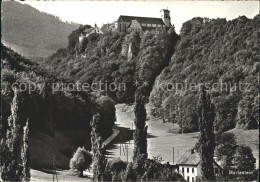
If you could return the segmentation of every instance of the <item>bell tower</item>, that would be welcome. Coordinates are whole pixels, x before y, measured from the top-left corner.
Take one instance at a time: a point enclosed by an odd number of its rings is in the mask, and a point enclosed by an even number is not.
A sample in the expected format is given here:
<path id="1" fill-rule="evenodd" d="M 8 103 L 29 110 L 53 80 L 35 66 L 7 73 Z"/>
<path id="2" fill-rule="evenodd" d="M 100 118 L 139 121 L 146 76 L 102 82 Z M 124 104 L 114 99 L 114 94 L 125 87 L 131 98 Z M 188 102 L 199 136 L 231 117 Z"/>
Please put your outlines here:
<path id="1" fill-rule="evenodd" d="M 167 9 L 163 9 L 159 12 L 161 12 L 161 17 L 166 26 L 167 27 L 171 27 L 172 26 L 171 23 L 170 11 L 168 9 L 167 7 Z"/>

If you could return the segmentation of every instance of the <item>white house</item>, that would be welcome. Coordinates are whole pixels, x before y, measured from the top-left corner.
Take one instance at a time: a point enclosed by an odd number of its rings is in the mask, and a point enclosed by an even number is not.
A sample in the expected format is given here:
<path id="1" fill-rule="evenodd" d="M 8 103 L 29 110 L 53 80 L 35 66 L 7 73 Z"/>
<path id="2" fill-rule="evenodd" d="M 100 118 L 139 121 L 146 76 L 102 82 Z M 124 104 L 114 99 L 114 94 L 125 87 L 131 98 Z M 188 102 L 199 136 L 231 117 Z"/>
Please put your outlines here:
<path id="1" fill-rule="evenodd" d="M 89 28 L 84 30 L 79 37 L 79 42 L 82 42 L 84 38 L 89 36 L 90 34 L 95 33 L 99 34 L 103 34 L 103 31 L 98 27 L 97 26 L 95 23 L 95 27 Z"/>
<path id="2" fill-rule="evenodd" d="M 200 176 L 201 178 L 201 173 L 200 156 L 198 152 L 196 151 L 195 153 L 194 149 L 187 151 L 182 157 L 181 157 L 177 163 L 179 169 L 179 173 L 184 177 L 186 181 L 191 182 L 195 182 Z M 214 161 L 214 170 L 215 176 L 219 176 L 222 172 L 222 168 Z"/>

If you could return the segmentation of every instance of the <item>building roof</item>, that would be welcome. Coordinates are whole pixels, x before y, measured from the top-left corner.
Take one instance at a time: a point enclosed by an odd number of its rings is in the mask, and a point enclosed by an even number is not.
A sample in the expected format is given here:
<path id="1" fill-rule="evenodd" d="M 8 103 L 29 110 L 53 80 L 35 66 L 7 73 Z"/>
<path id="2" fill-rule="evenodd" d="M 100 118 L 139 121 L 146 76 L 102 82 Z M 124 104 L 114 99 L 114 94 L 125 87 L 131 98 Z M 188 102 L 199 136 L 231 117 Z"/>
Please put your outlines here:
<path id="1" fill-rule="evenodd" d="M 168 11 L 169 13 L 169 10 L 167 9 L 161 9 L 161 11 Z"/>
<path id="2" fill-rule="evenodd" d="M 193 165 L 197 166 L 199 164 L 200 160 L 200 156 L 198 152 L 191 153 L 190 149 L 189 151 L 188 151 L 181 157 L 177 163 L 179 165 Z"/>
<path id="3" fill-rule="evenodd" d="M 164 24 L 163 20 L 160 18 L 143 17 L 131 16 L 130 16 L 120 15 L 120 16 L 117 21 L 133 22 L 132 21 L 132 20 L 136 20 L 140 23 L 158 24 Z"/>
<path id="4" fill-rule="evenodd" d="M 189 165 L 196 166 L 200 163 L 201 159 L 200 161 L 200 156 L 199 152 L 195 151 L 192 154 L 191 150 L 188 150 L 179 160 L 176 164 L 179 165 Z M 217 162 L 214 159 L 214 164 L 215 164 L 221 169 L 222 169 L 221 165 Z"/>

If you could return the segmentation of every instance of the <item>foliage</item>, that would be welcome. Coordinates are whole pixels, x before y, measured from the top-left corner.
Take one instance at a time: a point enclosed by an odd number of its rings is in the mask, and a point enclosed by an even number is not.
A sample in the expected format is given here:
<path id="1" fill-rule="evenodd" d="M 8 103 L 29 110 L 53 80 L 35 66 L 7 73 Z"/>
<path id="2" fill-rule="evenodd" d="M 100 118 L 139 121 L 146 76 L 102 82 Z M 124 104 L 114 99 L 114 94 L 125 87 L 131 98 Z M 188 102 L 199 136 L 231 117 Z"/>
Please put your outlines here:
<path id="1" fill-rule="evenodd" d="M 90 133 L 91 129 L 90 124 L 93 110 L 100 110 L 102 117 L 102 123 L 104 120 L 104 137 L 107 137 L 112 131 L 112 125 L 114 124 L 115 118 L 113 101 L 107 97 L 102 96 L 98 99 L 83 91 L 70 91 L 67 86 L 70 83 L 74 83 L 70 80 L 59 77 L 50 70 L 45 69 L 39 64 L 23 57 L 16 53 L 12 50 L 2 45 L 2 58 L 5 63 L 2 68 L 2 107 L 3 108 L 1 125 L 4 133 L 8 127 L 8 117 L 10 114 L 10 104 L 12 100 L 13 94 L 12 84 L 15 84 L 16 86 L 23 85 L 25 89 L 23 89 L 21 99 L 24 107 L 20 108 L 21 112 L 19 123 L 24 126 L 28 118 L 31 122 L 29 127 L 33 130 L 39 130 L 51 135 L 53 135 L 55 129 L 76 129 L 83 130 Z M 55 84 L 60 85 L 58 91 L 55 91 Z M 60 54 L 64 53 L 62 49 Z M 28 90 L 31 86 L 32 90 Z M 110 116 L 107 119 L 106 116 Z"/>
<path id="2" fill-rule="evenodd" d="M 223 167 L 224 173 L 228 171 L 232 165 L 233 163 L 232 164 L 233 157 L 236 151 L 237 146 L 236 139 L 235 135 L 232 133 L 222 133 L 224 134 L 220 134 L 220 136 L 216 137 L 217 149 L 216 156 L 217 154 L 217 160 L 221 160 L 223 163 Z"/>
<path id="3" fill-rule="evenodd" d="M 29 164 L 30 165 L 29 161 L 30 157 L 29 144 L 29 124 L 28 119 L 26 125 L 23 129 L 23 138 L 22 155 L 21 155 L 23 166 L 23 177 L 22 181 L 24 181 L 29 182 L 30 180 L 30 168 Z"/>
<path id="4" fill-rule="evenodd" d="M 92 154 L 90 152 L 86 151 L 87 150 L 83 147 L 84 148 L 79 147 L 78 148 L 74 154 L 70 161 L 70 168 L 75 170 L 75 169 L 79 171 L 80 172 L 79 176 L 82 177 L 83 177 L 83 171 L 89 168 L 92 163 Z"/>
<path id="5" fill-rule="evenodd" d="M 100 124 L 98 126 L 97 130 L 101 137 L 105 138 L 109 136 L 112 132 L 112 129 L 116 120 L 115 112 L 116 114 L 115 108 L 115 104 L 113 100 L 108 96 L 101 96 L 96 100 L 97 106 L 97 110 L 99 113 L 99 120 Z"/>
<path id="6" fill-rule="evenodd" d="M 201 95 L 199 99 L 198 106 L 199 127 L 200 132 L 200 136 L 199 140 L 200 146 L 201 167 L 201 174 L 203 179 L 211 181 L 214 180 L 214 167 L 213 169 L 214 158 L 213 160 L 215 145 L 215 136 L 213 126 L 213 124 L 215 116 L 214 110 L 214 106 L 211 102 L 209 94 L 205 92 L 205 87 L 203 86 Z"/>
<path id="7" fill-rule="evenodd" d="M 103 141 L 100 135 L 100 133 L 98 133 L 98 124 L 100 124 L 100 118 L 99 114 L 97 114 L 93 116 L 93 119 L 91 123 L 92 130 L 91 133 L 91 138 L 93 157 L 93 177 L 94 181 L 102 181 L 105 177 L 105 173 L 107 161 L 105 155 L 105 150 L 102 145 Z"/>
<path id="8" fill-rule="evenodd" d="M 16 88 L 11 106 L 11 114 L 8 120 L 8 125 L 9 129 L 6 132 L 6 137 L 1 138 L 0 149 L 0 173 L 2 181 L 19 181 L 23 180 L 28 181 L 30 180 L 29 158 L 29 154 L 28 132 L 29 134 L 28 122 L 24 129 L 24 132 L 22 136 L 20 121 L 21 106 L 20 94 Z M 23 136 L 23 142 L 21 140 Z"/>
<path id="9" fill-rule="evenodd" d="M 139 155 L 145 155 L 143 156 L 147 157 L 147 133 L 146 118 L 145 100 L 144 91 L 145 91 L 144 87 L 140 87 L 136 90 L 135 101 L 135 122 L 134 120 L 135 128 L 136 128 L 134 132 L 134 149 L 133 160 L 136 161 Z"/>
<path id="10" fill-rule="evenodd" d="M 179 38 L 173 29 L 170 31 L 162 30 L 158 32 L 148 32 L 144 34 L 135 33 L 133 32 L 129 34 L 114 32 L 107 32 L 102 35 L 94 34 L 89 35 L 80 45 L 78 42 L 78 38 L 80 29 L 73 31 L 69 38 L 69 49 L 66 54 L 55 53 L 55 54 L 44 61 L 44 64 L 54 70 L 61 76 L 71 79 L 75 82 L 86 83 L 90 84 L 97 83 L 107 83 L 108 87 L 111 83 L 116 84 L 117 88 L 115 90 L 110 89 L 102 91 L 117 102 L 133 103 L 135 92 L 138 86 L 133 86 L 135 80 L 145 80 L 149 83 L 146 95 L 148 95 L 152 87 L 154 80 L 164 67 L 169 64 L 172 55 L 175 49 L 174 48 Z M 130 45 L 132 56 L 131 60 L 127 55 Z M 76 55 L 76 50 L 80 53 Z"/>
<path id="11" fill-rule="evenodd" d="M 254 128 L 258 128 L 255 118 L 259 118 L 259 103 L 254 101 L 258 99 L 258 93 L 257 78 L 259 71 L 259 65 L 258 61 L 259 53 L 259 49 L 257 41 L 257 23 L 259 19 L 259 15 L 253 19 L 249 19 L 242 17 L 229 21 L 221 19 L 194 18 L 184 23 L 180 35 L 181 39 L 176 46 L 176 50 L 171 59 L 169 66 L 164 68 L 160 75 L 156 78 L 154 87 L 150 95 L 151 110 L 154 116 L 162 118 L 166 121 L 179 124 L 184 132 L 194 132 L 199 130 L 198 125 L 198 120 L 196 108 L 196 103 L 199 97 L 199 85 L 206 82 L 210 88 L 216 87 L 216 90 L 212 89 L 209 90 L 216 108 L 216 120 L 214 121 L 215 129 L 220 132 L 224 132 L 237 126 L 250 129 Z M 176 90 L 176 84 L 182 85 L 182 89 Z M 239 89 L 239 83 L 244 83 L 243 89 Z M 249 90 L 246 90 L 246 83 L 250 84 Z M 166 88 L 172 83 L 172 88 Z M 191 88 L 195 85 L 195 89 Z M 221 88 L 221 82 L 223 87 Z"/>
<path id="12" fill-rule="evenodd" d="M 108 162 L 108 163 L 110 166 L 111 171 L 119 173 L 120 171 L 125 170 L 126 170 L 127 164 L 127 163 L 123 161 L 119 158 L 116 158 Z"/>
<path id="13" fill-rule="evenodd" d="M 81 25 L 79 28 L 73 31 L 71 31 L 73 32 L 69 34 L 68 39 L 68 48 L 70 53 L 73 53 L 75 51 L 75 47 L 76 45 L 79 41 L 79 37 L 82 32 L 86 29 L 91 28 L 91 26 L 89 25 Z"/>
<path id="14" fill-rule="evenodd" d="M 255 168 L 256 159 L 254 157 L 252 153 L 252 151 L 250 147 L 242 145 L 241 145 L 237 147 L 236 153 L 237 169 L 237 170 L 242 171 L 253 171 Z"/>
<path id="15" fill-rule="evenodd" d="M 259 122 L 259 115 L 258 111 L 259 107 L 259 96 L 247 95 L 241 99 L 238 105 L 238 118 L 237 127 L 243 128 L 246 129 L 253 129 L 258 128 Z"/>

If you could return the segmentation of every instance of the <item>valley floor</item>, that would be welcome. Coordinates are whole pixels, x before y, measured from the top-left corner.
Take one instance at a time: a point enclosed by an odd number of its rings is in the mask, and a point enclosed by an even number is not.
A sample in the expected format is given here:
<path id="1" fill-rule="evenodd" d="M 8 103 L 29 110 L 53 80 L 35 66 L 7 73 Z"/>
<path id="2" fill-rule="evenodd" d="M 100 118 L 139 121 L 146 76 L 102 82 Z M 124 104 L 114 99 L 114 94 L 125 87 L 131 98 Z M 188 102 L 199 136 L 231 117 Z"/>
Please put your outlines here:
<path id="1" fill-rule="evenodd" d="M 67 181 L 71 182 L 71 181 L 75 182 L 86 181 L 84 182 L 91 181 L 91 179 L 87 178 L 81 178 L 75 175 L 76 174 L 68 170 L 60 171 L 57 172 L 57 178 L 54 175 L 54 180 L 53 179 L 53 174 L 48 173 L 32 169 L 31 172 L 31 181 L 59 181 L 61 182 L 64 181 L 64 182 Z M 58 180 L 57 179 L 58 178 Z"/>
<path id="2" fill-rule="evenodd" d="M 161 156 L 164 161 L 162 162 L 168 162 L 176 164 L 180 158 L 184 153 L 189 151 L 195 144 L 198 140 L 199 136 L 199 132 L 192 133 L 178 134 L 173 134 L 174 126 L 170 123 L 163 123 L 162 120 L 152 118 L 149 112 L 150 108 L 147 108 L 147 116 L 149 119 L 146 124 L 148 125 L 148 157 L 150 158 L 158 156 Z M 237 142 L 239 145 L 243 144 L 248 146 L 252 149 L 254 157 L 256 158 L 256 166 L 258 169 L 259 155 L 259 148 L 258 150 L 259 142 L 259 130 L 249 130 L 233 129 L 227 132 L 233 132 L 237 138 Z M 109 148 L 108 153 L 109 158 L 119 157 L 123 160 L 127 161 L 131 161 L 133 152 L 134 145 L 133 143 L 132 132 L 128 132 L 130 136 L 128 141 L 125 141 L 126 137 L 117 140 L 113 146 Z M 116 115 L 117 119 L 116 126 L 120 128 L 125 130 L 132 131 L 134 124 L 134 105 L 130 106 L 123 104 L 118 104 L 116 107 Z M 173 160 L 173 146 L 174 148 L 174 163 Z M 121 144 L 121 155 L 120 152 L 120 142 Z M 122 133 L 120 130 L 120 136 Z"/>

